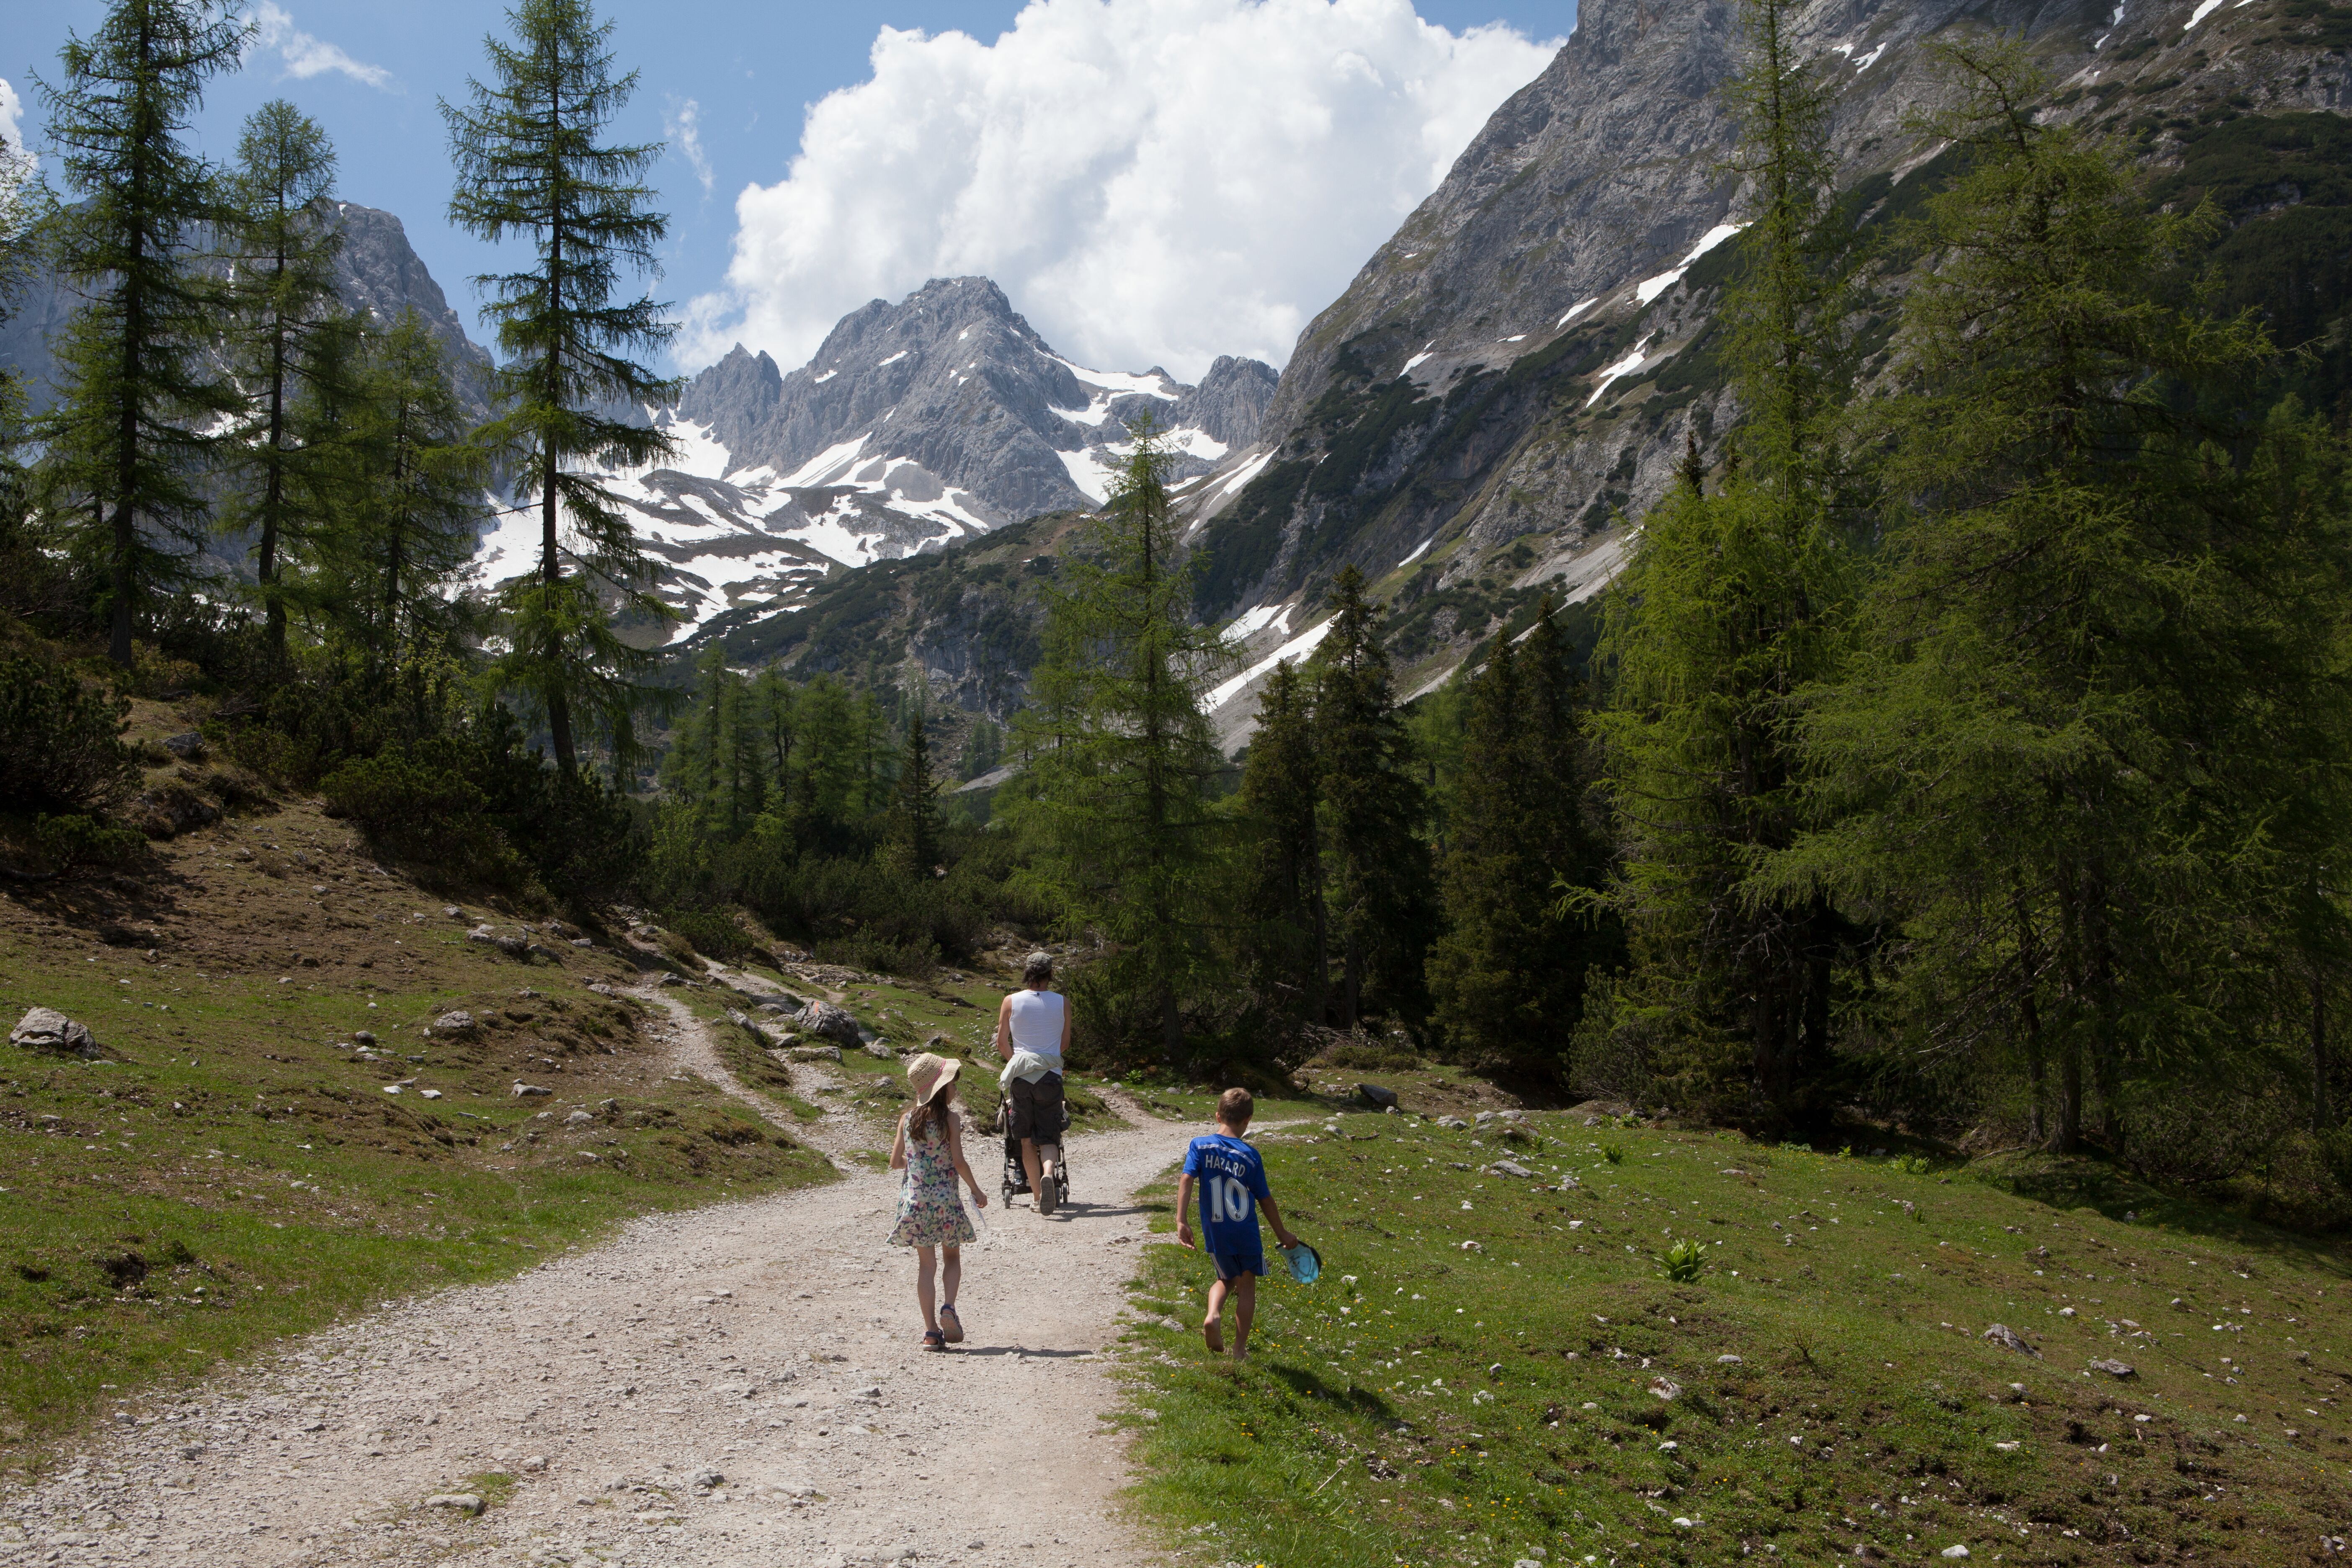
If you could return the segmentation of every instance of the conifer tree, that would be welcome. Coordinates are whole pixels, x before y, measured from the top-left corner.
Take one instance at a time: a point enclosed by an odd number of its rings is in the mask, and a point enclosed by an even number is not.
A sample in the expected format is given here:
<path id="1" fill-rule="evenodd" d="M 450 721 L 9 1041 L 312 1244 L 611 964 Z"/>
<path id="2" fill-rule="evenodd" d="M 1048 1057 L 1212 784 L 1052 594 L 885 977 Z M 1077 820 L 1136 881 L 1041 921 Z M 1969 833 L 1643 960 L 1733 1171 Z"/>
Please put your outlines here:
<path id="1" fill-rule="evenodd" d="M 2022 1065 L 2040 1105 L 2045 1062 L 2057 1079 L 2052 1147 L 2075 1148 L 2095 1089 L 2117 1144 L 2126 1081 L 2225 1064 L 2271 973 L 2308 973 L 2275 921 L 2316 865 L 2341 864 L 2340 826 L 2308 833 L 2345 771 L 2342 675 L 2336 657 L 2347 562 L 2341 511 L 2291 496 L 2302 422 L 2291 413 L 2264 431 L 2204 413 L 2238 405 L 2244 379 L 2273 352 L 2254 321 L 2213 320 L 2173 296 L 2170 274 L 2210 232 L 2210 215 L 2147 212 L 2121 156 L 2072 123 L 2040 117 L 2048 85 L 2018 45 L 1986 39 L 1946 48 L 1958 104 L 1922 127 L 1958 142 L 1965 171 L 1931 202 L 1918 242 L 1935 259 L 1906 300 L 1899 348 L 1911 387 L 1889 410 L 1896 492 L 1927 499 L 1895 535 L 1895 566 L 1870 601 L 1866 650 L 1808 728 L 1815 756 L 1857 808 L 1784 858 L 1790 878 L 1830 878 L 1903 926 L 1896 966 L 1918 1045 Z M 2336 945 L 2336 919 L 2309 905 L 2317 952 Z M 2275 941 L 2285 963 L 2248 962 Z"/>
<path id="2" fill-rule="evenodd" d="M 1846 646 L 1854 574 L 1837 511 L 1843 487 L 1835 400 L 1847 377 L 1843 275 L 1851 236 L 1837 217 L 1830 192 L 1823 90 L 1791 38 L 1790 0 L 1746 0 L 1747 61 L 1731 91 L 1741 116 L 1751 228 L 1742 238 L 1744 267 L 1728 301 L 1733 368 L 1746 422 L 1733 437 L 1738 467 L 1714 497 L 1680 485 L 1648 517 L 1608 616 L 1603 647 L 1617 672 L 1604 726 L 1612 790 L 1631 850 L 1619 904 L 1636 927 L 1631 1005 L 1672 1020 L 1675 1037 L 1660 1068 L 1683 1102 L 1800 1120 L 1819 1112 L 1819 1079 L 1828 1063 L 1832 967 L 1845 932 L 1823 885 L 1748 885 L 1759 860 L 1790 846 L 1808 822 L 1808 784 L 1796 739 L 1802 691 L 1834 676 Z"/>
<path id="3" fill-rule="evenodd" d="M 1368 984 L 1391 1006 L 1415 1017 L 1424 1011 L 1423 955 L 1435 931 L 1435 899 L 1428 846 L 1421 836 L 1430 814 L 1426 792 L 1412 772 L 1412 745 L 1394 704 L 1389 660 L 1377 635 L 1377 607 L 1365 597 L 1362 573 L 1349 564 L 1334 580 L 1332 625 L 1316 652 L 1315 736 L 1329 877 L 1329 904 L 1341 967 L 1337 1012 L 1339 1027 L 1354 1028 Z"/>
<path id="4" fill-rule="evenodd" d="M 246 488 L 224 520 L 230 527 L 255 531 L 254 558 L 269 655 L 285 658 L 288 609 L 280 581 L 286 552 L 299 550 L 322 521 L 305 502 L 320 498 L 322 487 L 302 471 L 331 459 L 331 447 L 297 426 L 297 415 L 307 408 L 323 424 L 338 419 L 344 396 L 350 334 L 336 330 L 342 313 L 332 268 L 341 232 L 328 210 L 336 161 L 326 133 L 286 100 L 267 102 L 246 121 L 230 187 L 233 216 L 227 226 L 232 363 L 249 404 L 227 447 Z"/>
<path id="5" fill-rule="evenodd" d="M 232 390 L 206 367 L 201 353 L 216 316 L 216 289 L 194 254 L 205 229 L 226 216 L 214 171 L 183 141 L 209 77 L 234 67 L 249 31 L 214 0 L 116 0 L 90 38 L 71 36 L 61 52 L 62 79 L 37 83 L 68 192 L 80 198 L 59 212 L 53 237 L 56 268 L 85 298 L 57 345 L 59 397 L 39 422 L 49 510 L 68 521 L 65 541 L 99 582 L 111 660 L 129 667 L 134 630 L 152 601 L 190 581 L 210 514 L 203 480 L 215 447 L 209 426 L 236 407 Z"/>
<path id="6" fill-rule="evenodd" d="M 797 721 L 797 699 L 794 689 L 773 667 L 762 669 L 754 680 L 754 702 L 769 779 L 767 809 L 780 816 L 788 816 L 795 800 L 792 782 Z"/>
<path id="7" fill-rule="evenodd" d="M 1606 840 L 1590 816 L 1595 759 L 1584 731 L 1580 686 L 1549 596 L 1539 602 L 1536 626 L 1520 645 L 1499 637 L 1485 669 L 1468 684 L 1468 721 L 1443 870 L 1445 925 L 1428 963 L 1439 1023 L 1450 1042 L 1473 1059 L 1530 1073 L 1559 1074 L 1567 1065 L 1572 1038 L 1582 1018 L 1589 976 L 1619 955 L 1619 930 L 1593 900 L 1608 872 Z"/>
<path id="8" fill-rule="evenodd" d="M 296 475 L 310 489 L 311 515 L 331 518 L 313 550 L 328 584 L 320 590 L 374 668 L 393 668 L 410 658 L 449 652 L 464 612 L 447 587 L 472 555 L 487 466 L 482 449 L 471 441 L 443 346 L 415 311 L 405 309 L 386 334 L 369 333 L 362 343 L 348 401 L 330 387 L 318 395 L 345 402 L 341 440 L 327 444 L 327 460 Z M 297 420 L 315 432 L 329 423 L 324 411 L 313 411 Z"/>
<path id="9" fill-rule="evenodd" d="M 677 388 L 628 356 L 658 351 L 676 331 L 651 297 L 618 295 L 624 267 L 650 274 L 667 218 L 649 208 L 656 193 L 641 180 L 664 149 L 662 143 L 604 144 L 598 138 L 635 91 L 636 73 L 614 77 L 609 23 L 598 24 L 587 0 L 520 0 L 507 13 L 515 41 L 485 38 L 492 80 L 472 82 L 467 106 L 441 105 L 458 175 L 450 221 L 489 241 L 527 236 L 535 252 L 527 269 L 479 278 L 507 363 L 497 380 L 507 411 L 485 431 L 485 439 L 513 448 L 522 466 L 522 489 L 537 497 L 541 535 L 537 574 L 509 586 L 504 601 L 513 624 L 512 652 L 499 663 L 499 680 L 546 721 L 561 770 L 577 767 L 577 722 L 593 716 L 617 758 L 634 748 L 633 717 L 648 695 L 635 680 L 648 658 L 615 636 L 604 603 L 608 595 L 633 609 L 666 620 L 668 610 L 645 588 L 650 570 L 625 517 L 583 460 L 641 466 L 672 450 L 667 435 L 606 411 L 670 400 Z"/>
<path id="10" fill-rule="evenodd" d="M 1222 822 L 1209 790 L 1223 765 L 1202 711 L 1202 695 L 1225 655 L 1219 637 L 1191 621 L 1192 579 L 1181 563 L 1167 491 L 1170 456 L 1149 425 L 1142 425 L 1109 501 L 1049 592 L 1045 656 L 1033 677 L 1032 703 L 1016 722 L 1028 770 L 1012 816 L 1035 857 L 1029 884 L 1105 944 L 1105 957 L 1092 968 L 1108 1003 L 1136 1028 L 1154 1032 L 1171 1066 L 1182 1059 L 1182 1011 L 1205 988 L 1217 919 L 1212 897 L 1222 852 Z"/>
<path id="11" fill-rule="evenodd" d="M 911 876 L 927 879 L 939 862 L 940 851 L 937 782 L 933 773 L 924 718 L 919 711 L 910 719 L 899 764 L 892 827 L 898 848 Z"/>
<path id="12" fill-rule="evenodd" d="M 1244 830 L 1243 964 L 1258 996 L 1275 999 L 1278 1010 L 1317 1024 L 1328 1021 L 1328 944 L 1321 835 L 1318 816 L 1322 783 L 1309 684 L 1291 660 L 1277 663 L 1260 699 L 1257 726 L 1246 753 L 1239 792 Z"/>

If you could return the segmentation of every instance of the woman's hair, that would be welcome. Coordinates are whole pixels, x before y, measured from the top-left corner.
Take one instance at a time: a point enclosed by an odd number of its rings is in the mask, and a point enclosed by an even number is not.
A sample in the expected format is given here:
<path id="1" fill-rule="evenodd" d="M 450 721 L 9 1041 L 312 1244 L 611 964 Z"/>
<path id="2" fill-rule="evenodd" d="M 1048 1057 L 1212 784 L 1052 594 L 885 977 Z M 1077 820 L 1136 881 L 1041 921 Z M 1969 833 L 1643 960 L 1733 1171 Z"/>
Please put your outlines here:
<path id="1" fill-rule="evenodd" d="M 930 1138 L 934 1127 L 943 1131 L 950 1123 L 952 1114 L 952 1102 L 956 1089 L 956 1080 L 950 1077 L 935 1089 L 928 1100 L 920 1102 L 910 1114 L 908 1128 L 910 1140 Z"/>
<path id="2" fill-rule="evenodd" d="M 1054 962 L 1050 954 L 1043 952 L 1033 952 L 1024 962 L 1023 975 L 1024 985 L 1033 990 L 1040 989 L 1051 982 L 1054 976 Z"/>

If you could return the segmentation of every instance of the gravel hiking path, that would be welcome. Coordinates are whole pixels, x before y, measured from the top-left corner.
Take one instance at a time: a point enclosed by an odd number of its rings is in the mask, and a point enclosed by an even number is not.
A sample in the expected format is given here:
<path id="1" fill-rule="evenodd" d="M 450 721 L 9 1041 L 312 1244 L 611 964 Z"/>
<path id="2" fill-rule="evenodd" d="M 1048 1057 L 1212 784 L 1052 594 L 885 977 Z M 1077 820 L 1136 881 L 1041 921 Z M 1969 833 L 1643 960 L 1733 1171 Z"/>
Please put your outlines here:
<path id="1" fill-rule="evenodd" d="M 854 1164 L 831 1185 L 634 1221 L 608 1244 L 563 1256 L 510 1280 L 384 1306 L 176 1397 L 124 1402 L 114 1430 L 41 1482 L 0 1492 L 0 1563 L 383 1563 L 761 1564 L 793 1568 L 906 1562 L 983 1568 L 1107 1568 L 1160 1561 L 1118 1505 L 1128 1474 L 1121 1443 L 1096 1419 L 1118 1403 L 1105 1364 L 1148 1215 L 1129 1197 L 1178 1157 L 1184 1131 L 1155 1121 L 1072 1141 L 1075 1194 L 1050 1218 L 1000 1206 L 992 1139 L 967 1142 L 992 1201 L 959 1298 L 970 1339 L 947 1355 L 921 1351 L 909 1253 L 885 1242 L 896 1202 L 895 1176 Z M 791 1124 L 725 1071 L 699 1020 L 658 994 L 674 1063 Z M 872 1147 L 871 1129 L 822 1128 L 824 1143 Z M 446 1494 L 487 1500 L 485 1511 L 428 1500 Z"/>

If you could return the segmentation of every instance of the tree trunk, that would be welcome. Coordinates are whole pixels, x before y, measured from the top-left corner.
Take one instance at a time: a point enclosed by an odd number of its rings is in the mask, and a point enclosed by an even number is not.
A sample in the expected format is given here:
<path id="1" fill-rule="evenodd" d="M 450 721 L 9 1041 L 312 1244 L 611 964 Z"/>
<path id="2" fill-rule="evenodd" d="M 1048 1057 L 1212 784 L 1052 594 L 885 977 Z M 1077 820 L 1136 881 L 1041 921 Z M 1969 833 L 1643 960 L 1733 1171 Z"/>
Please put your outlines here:
<path id="1" fill-rule="evenodd" d="M 2314 1131 L 2326 1131 L 2332 1123 L 2329 1087 L 2329 1061 L 2324 986 L 2320 973 L 2315 969 L 2311 975 L 2311 1004 L 2310 1032 L 2313 1068 L 2312 1116 Z"/>
<path id="2" fill-rule="evenodd" d="M 542 630 L 549 645 L 540 650 L 552 674 L 545 693 L 552 750 L 561 772 L 569 777 L 576 772 L 576 758 L 566 686 L 569 673 L 564 670 L 560 632 L 551 613 Z M 551 589 L 562 583 L 558 527 L 559 507 L 554 479 L 554 455 L 543 450 L 542 499 L 542 581 Z"/>
<path id="3" fill-rule="evenodd" d="M 2060 1105 L 2057 1129 L 2050 1146 L 2053 1152 L 2071 1154 L 2079 1151 L 2083 1109 L 2083 1077 L 2082 1050 L 2078 1040 L 2070 1034 L 2060 1047 Z"/>
<path id="4" fill-rule="evenodd" d="M 1362 963 L 1360 935 L 1352 927 L 1347 933 L 1344 956 L 1341 1028 L 1353 1031 L 1359 1020 Z"/>

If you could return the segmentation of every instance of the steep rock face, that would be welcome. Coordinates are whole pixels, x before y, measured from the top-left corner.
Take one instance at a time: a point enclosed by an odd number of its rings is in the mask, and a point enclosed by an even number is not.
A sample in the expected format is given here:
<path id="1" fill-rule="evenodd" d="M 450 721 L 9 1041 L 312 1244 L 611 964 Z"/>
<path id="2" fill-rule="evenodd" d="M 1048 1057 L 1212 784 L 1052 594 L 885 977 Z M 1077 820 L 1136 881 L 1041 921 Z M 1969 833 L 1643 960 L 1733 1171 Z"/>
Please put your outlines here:
<path id="1" fill-rule="evenodd" d="M 336 263 L 337 289 L 347 308 L 366 311 L 377 325 L 388 328 L 404 310 L 415 310 L 456 366 L 460 395 L 476 418 L 486 416 L 493 360 L 488 353 L 471 340 L 442 289 L 409 242 L 401 219 L 391 212 L 340 202 L 335 208 L 344 241 Z"/>
<path id="2" fill-rule="evenodd" d="M 1736 9 L 1727 0 L 1587 0 L 1575 34 L 1542 75 L 1504 104 L 1432 195 L 1301 337 L 1255 443 L 1236 449 L 1184 491 L 1202 563 L 1197 613 L 1249 628 L 1245 648 L 1263 664 L 1281 638 L 1314 636 L 1307 611 L 1341 563 L 1358 564 L 1392 607 L 1390 637 L 1411 689 L 1442 679 L 1547 586 L 1573 602 L 1600 592 L 1625 557 L 1624 528 L 1664 493 L 1692 440 L 1712 462 L 1735 418 L 1715 318 L 1741 254 L 1738 181 L 1723 173 L 1736 130 L 1719 89 L 1737 66 Z M 1944 176 L 1936 148 L 1905 129 L 1906 115 L 1946 93 L 1927 44 L 1969 29 L 2022 33 L 2056 83 L 2053 111 L 2085 120 L 2135 149 L 2153 177 L 2209 163 L 2249 190 L 2269 146 L 2203 155 L 2236 118 L 2346 109 L 2352 7 L 2315 7 L 2305 0 L 1815 0 L 1797 18 L 1798 45 L 1833 87 L 1832 140 L 1848 200 L 1882 233 Z M 2298 177 L 2276 183 L 2284 201 L 2342 206 L 2333 181 Z M 2266 223 L 2273 205 L 2250 198 L 2228 209 L 2232 222 Z M 2343 268 L 2316 244 L 2313 262 L 2331 278 Z M 1253 706 L 1247 682 L 1225 694 L 1228 705 Z M 2236 302 L 2278 304 L 2256 289 Z"/>

